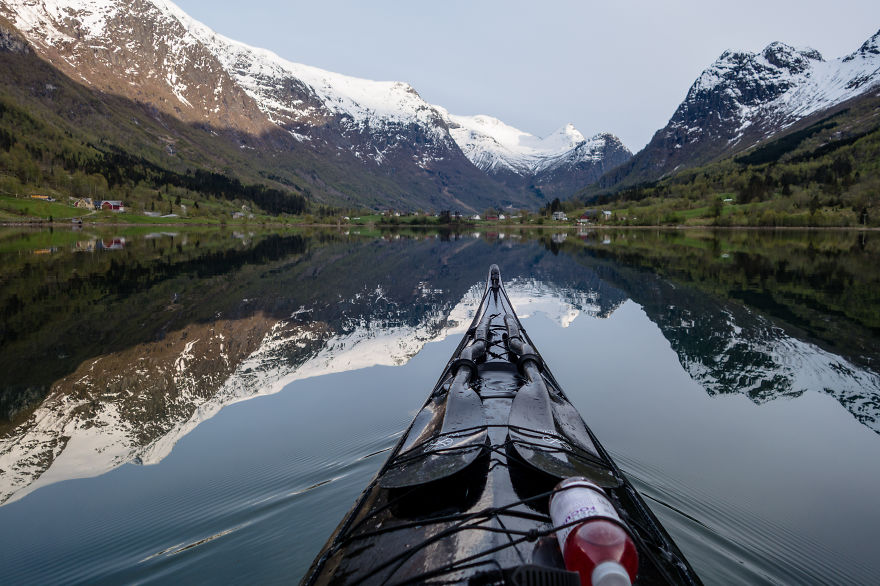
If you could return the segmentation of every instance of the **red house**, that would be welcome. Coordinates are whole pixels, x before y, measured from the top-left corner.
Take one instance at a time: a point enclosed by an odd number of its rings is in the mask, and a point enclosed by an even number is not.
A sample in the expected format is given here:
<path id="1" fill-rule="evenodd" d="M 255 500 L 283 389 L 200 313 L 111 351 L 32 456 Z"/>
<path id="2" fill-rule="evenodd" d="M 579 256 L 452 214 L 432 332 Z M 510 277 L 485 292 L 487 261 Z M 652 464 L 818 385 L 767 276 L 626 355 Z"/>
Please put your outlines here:
<path id="1" fill-rule="evenodd" d="M 100 202 L 99 209 L 103 210 L 118 211 L 124 211 L 124 205 L 122 201 L 116 200 L 105 200 Z"/>

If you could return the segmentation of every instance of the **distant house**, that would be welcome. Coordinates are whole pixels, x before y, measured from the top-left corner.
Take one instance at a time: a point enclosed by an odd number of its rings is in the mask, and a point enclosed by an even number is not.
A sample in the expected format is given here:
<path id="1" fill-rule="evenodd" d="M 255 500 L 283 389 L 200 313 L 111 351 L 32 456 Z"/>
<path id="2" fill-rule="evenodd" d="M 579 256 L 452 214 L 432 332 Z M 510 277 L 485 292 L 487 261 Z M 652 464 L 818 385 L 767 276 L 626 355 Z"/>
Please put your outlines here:
<path id="1" fill-rule="evenodd" d="M 586 209 L 579 219 L 581 221 L 588 222 L 594 220 L 598 218 L 598 211 L 595 209 Z"/>
<path id="2" fill-rule="evenodd" d="M 603 210 L 603 215 L 606 220 L 611 218 L 612 214 L 612 212 L 608 210 Z"/>
<path id="3" fill-rule="evenodd" d="M 94 203 L 92 198 L 79 198 L 73 203 L 74 207 L 82 209 L 94 209 Z"/>
<path id="4" fill-rule="evenodd" d="M 558 221 L 564 221 L 568 219 L 564 211 L 557 211 L 553 212 L 552 216 L 553 220 Z"/>
<path id="5" fill-rule="evenodd" d="M 96 203 L 96 209 L 109 211 L 120 212 L 124 212 L 124 205 L 122 201 L 118 200 L 104 200 Z"/>
<path id="6" fill-rule="evenodd" d="M 479 214 L 475 214 L 470 218 L 473 220 L 480 220 L 481 218 Z"/>
<path id="7" fill-rule="evenodd" d="M 499 216 L 497 215 L 487 215 L 486 218 L 487 221 L 497 221 L 499 220 Z"/>

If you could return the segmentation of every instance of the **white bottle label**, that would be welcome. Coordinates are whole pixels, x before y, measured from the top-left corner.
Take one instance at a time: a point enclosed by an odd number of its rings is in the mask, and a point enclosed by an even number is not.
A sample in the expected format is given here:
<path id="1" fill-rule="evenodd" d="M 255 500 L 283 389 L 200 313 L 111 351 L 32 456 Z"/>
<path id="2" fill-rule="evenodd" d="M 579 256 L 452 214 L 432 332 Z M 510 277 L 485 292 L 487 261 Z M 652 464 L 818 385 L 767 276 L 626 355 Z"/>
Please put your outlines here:
<path id="1" fill-rule="evenodd" d="M 622 521 L 610 501 L 604 496 L 604 492 L 596 485 L 584 479 L 563 481 L 550 499 L 550 512 L 551 520 L 554 526 L 566 525 L 575 521 L 588 519 L 592 517 L 605 517 Z M 568 534 L 579 524 L 575 523 L 556 532 L 560 547 L 563 552 Z"/>

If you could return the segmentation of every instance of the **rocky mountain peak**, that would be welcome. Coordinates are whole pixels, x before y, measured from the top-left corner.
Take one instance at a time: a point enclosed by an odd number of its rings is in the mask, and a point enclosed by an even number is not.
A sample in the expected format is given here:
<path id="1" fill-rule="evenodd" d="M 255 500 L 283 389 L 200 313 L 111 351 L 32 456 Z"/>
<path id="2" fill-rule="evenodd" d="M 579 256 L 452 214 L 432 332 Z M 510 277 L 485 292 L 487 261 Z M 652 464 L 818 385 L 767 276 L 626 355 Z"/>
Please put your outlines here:
<path id="1" fill-rule="evenodd" d="M 697 78 L 665 127 L 658 131 L 647 146 L 628 163 L 600 180 L 601 187 L 650 181 L 681 168 L 699 165 L 719 157 L 743 150 L 784 130 L 807 117 L 835 107 L 880 85 L 880 31 L 847 57 L 826 60 L 816 49 L 796 48 L 781 42 L 770 43 L 760 53 L 727 50 Z"/>
<path id="2" fill-rule="evenodd" d="M 561 145 L 565 145 L 571 148 L 575 148 L 578 144 L 583 143 L 586 139 L 582 133 L 576 129 L 572 123 L 568 123 L 544 139 L 545 142 L 557 142 Z"/>
<path id="3" fill-rule="evenodd" d="M 821 61 L 821 56 L 817 51 L 810 49 L 799 50 L 784 43 L 774 42 L 766 47 L 761 53 L 734 51 L 726 51 L 709 67 L 705 70 L 693 85 L 685 101 L 697 102 L 703 95 L 710 94 L 717 95 L 728 106 L 721 109 L 720 115 L 724 115 L 733 103 L 752 105 L 773 99 L 792 86 L 794 82 L 793 78 L 804 73 L 817 61 Z"/>
<path id="4" fill-rule="evenodd" d="M 778 42 L 774 42 L 769 45 L 763 50 L 762 55 L 768 63 L 778 68 L 787 70 L 790 74 L 799 74 L 811 67 L 811 61 L 823 61 L 821 54 L 814 49 L 809 48 L 801 49 L 797 49 L 784 43 Z"/>
<path id="5" fill-rule="evenodd" d="M 880 55 L 880 30 L 863 43 L 858 50 L 844 58 L 844 62 L 851 61 L 858 57 L 870 59 L 871 57 Z"/>

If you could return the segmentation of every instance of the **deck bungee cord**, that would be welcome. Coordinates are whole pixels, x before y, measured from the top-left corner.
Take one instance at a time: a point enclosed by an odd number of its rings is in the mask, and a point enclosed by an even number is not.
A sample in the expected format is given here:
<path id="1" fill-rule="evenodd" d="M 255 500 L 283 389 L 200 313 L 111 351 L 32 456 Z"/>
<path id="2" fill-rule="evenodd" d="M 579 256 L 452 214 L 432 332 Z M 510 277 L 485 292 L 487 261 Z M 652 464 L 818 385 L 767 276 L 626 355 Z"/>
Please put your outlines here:
<path id="1" fill-rule="evenodd" d="M 425 402 L 385 462 L 318 555 L 302 582 L 306 584 L 449 584 L 587 584 L 602 573 L 577 573 L 566 567 L 569 551 L 556 537 L 584 531 L 588 523 L 603 522 L 620 532 L 638 555 L 628 577 L 639 583 L 700 584 L 699 579 L 664 529 L 566 397 L 516 315 L 501 282 L 500 271 L 493 265 L 474 319 Z M 607 512 L 558 520 L 551 518 L 550 499 L 577 499 L 587 487 L 607 500 Z"/>

